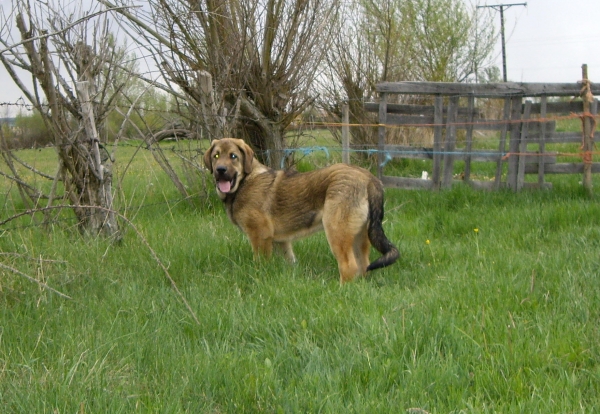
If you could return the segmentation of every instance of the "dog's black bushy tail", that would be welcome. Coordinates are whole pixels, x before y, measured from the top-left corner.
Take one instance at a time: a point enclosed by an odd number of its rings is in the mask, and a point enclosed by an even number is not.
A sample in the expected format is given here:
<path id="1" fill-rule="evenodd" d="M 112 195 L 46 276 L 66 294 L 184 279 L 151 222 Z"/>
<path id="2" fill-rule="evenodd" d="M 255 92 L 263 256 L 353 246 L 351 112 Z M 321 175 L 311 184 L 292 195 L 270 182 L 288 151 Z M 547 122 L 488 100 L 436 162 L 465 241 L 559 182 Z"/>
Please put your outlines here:
<path id="1" fill-rule="evenodd" d="M 391 265 L 401 256 L 396 246 L 389 241 L 384 232 L 382 225 L 384 210 L 383 186 L 379 180 L 373 179 L 369 185 L 368 189 L 369 205 L 369 213 L 368 236 L 371 243 L 382 255 L 367 267 L 367 271 L 373 270 Z"/>

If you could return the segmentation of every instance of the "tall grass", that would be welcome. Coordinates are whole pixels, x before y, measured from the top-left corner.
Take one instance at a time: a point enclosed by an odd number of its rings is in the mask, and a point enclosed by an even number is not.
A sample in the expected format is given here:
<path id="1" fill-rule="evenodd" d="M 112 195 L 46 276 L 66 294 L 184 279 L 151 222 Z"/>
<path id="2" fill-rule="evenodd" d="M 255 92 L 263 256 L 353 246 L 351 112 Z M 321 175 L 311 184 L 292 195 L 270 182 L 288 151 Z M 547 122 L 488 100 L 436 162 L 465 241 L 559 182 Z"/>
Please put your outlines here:
<path id="1" fill-rule="evenodd" d="M 552 191 L 483 193 L 461 186 L 442 192 L 386 190 L 386 234 L 403 252 L 399 262 L 354 283 L 339 286 L 335 260 L 322 233 L 296 243 L 298 265 L 290 266 L 281 257 L 255 262 L 245 237 L 228 221 L 216 197 L 195 207 L 183 202 L 150 157 L 140 156 L 123 183 L 128 217 L 161 259 L 201 323 L 197 324 L 136 232 L 127 229 L 120 245 L 81 237 L 64 223 L 48 229 L 22 222 L 7 225 L 0 233 L 0 263 L 17 269 L 72 297 L 67 300 L 7 270 L 0 271 L 0 411 L 26 413 L 237 412 L 335 412 L 380 413 L 597 412 L 600 408 L 600 278 L 600 206 L 597 199 L 585 196 L 575 178 L 559 177 Z"/>

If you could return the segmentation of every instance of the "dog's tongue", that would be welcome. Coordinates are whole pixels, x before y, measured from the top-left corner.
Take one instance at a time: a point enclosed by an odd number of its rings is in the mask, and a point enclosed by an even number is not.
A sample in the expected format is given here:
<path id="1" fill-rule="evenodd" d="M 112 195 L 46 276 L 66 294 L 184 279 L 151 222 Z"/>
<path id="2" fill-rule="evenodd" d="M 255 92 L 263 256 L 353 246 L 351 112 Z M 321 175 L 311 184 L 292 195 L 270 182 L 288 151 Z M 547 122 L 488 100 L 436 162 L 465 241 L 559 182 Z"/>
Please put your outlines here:
<path id="1" fill-rule="evenodd" d="M 218 181 L 218 186 L 220 191 L 224 193 L 228 193 L 230 191 L 231 187 L 231 182 L 229 181 Z"/>

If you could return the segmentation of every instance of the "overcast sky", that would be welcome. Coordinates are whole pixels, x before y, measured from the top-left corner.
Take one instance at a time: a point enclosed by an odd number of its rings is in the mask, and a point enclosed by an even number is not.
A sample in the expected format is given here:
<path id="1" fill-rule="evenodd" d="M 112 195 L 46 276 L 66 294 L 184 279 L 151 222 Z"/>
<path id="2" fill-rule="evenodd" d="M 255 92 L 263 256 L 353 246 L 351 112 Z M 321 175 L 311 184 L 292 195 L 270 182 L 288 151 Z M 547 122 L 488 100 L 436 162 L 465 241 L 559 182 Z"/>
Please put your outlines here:
<path id="1" fill-rule="evenodd" d="M 479 0 L 480 5 L 527 3 L 527 6 L 515 6 L 505 9 L 504 13 L 506 38 L 507 76 L 509 81 L 524 82 L 575 82 L 581 79 L 581 64 L 587 64 L 589 79 L 600 83 L 600 0 L 540 0 L 518 1 Z M 501 43 L 499 39 L 494 57 L 497 66 L 502 70 Z M 500 26 L 500 13 L 496 12 L 495 21 L 499 32 Z"/>
<path id="2" fill-rule="evenodd" d="M 587 62 L 589 78 L 593 81 L 600 82 L 600 0 L 528 0 L 526 6 L 515 6 L 504 9 L 508 81 L 521 82 L 575 82 L 581 79 L 581 65 Z M 16 102 L 21 93 L 0 65 L 0 103 Z M 521 1 L 478 0 L 479 5 L 522 3 Z M 502 69 L 501 44 L 499 39 L 494 57 L 497 66 Z M 494 12 L 494 21 L 499 31 L 500 23 L 500 12 Z M 0 0 L 0 6 L 10 7 L 10 1 Z"/>

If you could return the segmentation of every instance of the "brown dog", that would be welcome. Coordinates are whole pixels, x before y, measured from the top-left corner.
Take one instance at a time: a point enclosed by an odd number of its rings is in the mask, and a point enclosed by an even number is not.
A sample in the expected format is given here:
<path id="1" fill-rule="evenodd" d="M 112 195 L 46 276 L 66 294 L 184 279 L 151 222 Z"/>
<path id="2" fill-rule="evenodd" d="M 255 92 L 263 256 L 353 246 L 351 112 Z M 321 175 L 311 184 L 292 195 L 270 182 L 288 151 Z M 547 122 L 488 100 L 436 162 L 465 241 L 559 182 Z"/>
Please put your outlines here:
<path id="1" fill-rule="evenodd" d="M 386 237 L 382 228 L 383 210 L 383 187 L 380 181 L 365 169 L 344 164 L 337 164 L 310 172 L 302 173 L 270 169 L 255 159 L 253 151 L 242 139 L 226 138 L 214 141 L 204 155 L 204 162 L 215 178 L 217 193 L 224 203 L 229 219 L 248 235 L 255 256 L 262 254 L 268 257 L 272 254 L 273 244 L 282 248 L 284 256 L 291 262 L 295 261 L 291 241 L 324 229 L 331 249 L 337 260 L 341 283 L 353 280 L 358 275 L 364 275 L 367 271 L 390 265 L 398 259 L 399 251 Z M 371 244 L 384 255 L 369 265 L 369 254 Z"/>

